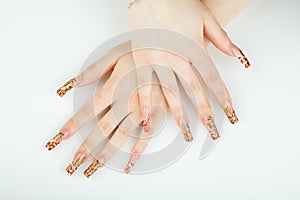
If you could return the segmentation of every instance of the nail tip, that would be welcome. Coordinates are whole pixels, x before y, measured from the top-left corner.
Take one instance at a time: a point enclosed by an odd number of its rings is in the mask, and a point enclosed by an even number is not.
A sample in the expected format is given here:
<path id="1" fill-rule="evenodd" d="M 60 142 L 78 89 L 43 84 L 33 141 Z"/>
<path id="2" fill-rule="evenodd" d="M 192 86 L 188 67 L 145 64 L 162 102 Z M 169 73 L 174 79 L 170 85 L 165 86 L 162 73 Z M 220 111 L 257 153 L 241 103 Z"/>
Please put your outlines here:
<path id="1" fill-rule="evenodd" d="M 62 97 L 66 94 L 61 93 L 58 89 L 57 92 L 57 94 L 61 97 Z"/>
<path id="2" fill-rule="evenodd" d="M 76 86 L 76 80 L 74 79 L 72 79 L 70 80 L 57 90 L 57 94 L 61 97 L 62 97 L 69 91 Z"/>
<path id="3" fill-rule="evenodd" d="M 84 175 L 88 178 L 89 178 L 100 168 L 104 166 L 104 163 L 103 162 L 101 163 L 97 160 L 95 161 L 91 164 L 90 165 L 84 172 Z"/>
<path id="4" fill-rule="evenodd" d="M 224 110 L 227 117 L 231 124 L 237 124 L 239 120 L 236 114 L 234 109 L 230 106 L 226 108 L 224 109 L 226 110 Z"/>
<path id="5" fill-rule="evenodd" d="M 74 174 L 72 173 L 67 172 L 68 177 L 69 176 L 72 176 Z"/>
<path id="6" fill-rule="evenodd" d="M 132 171 L 131 170 L 129 167 L 126 167 L 124 170 L 125 173 L 128 174 Z"/>
<path id="7" fill-rule="evenodd" d="M 192 142 L 193 141 L 193 137 L 186 139 L 186 142 Z"/>
<path id="8" fill-rule="evenodd" d="M 236 121 L 232 121 L 230 122 L 234 125 L 238 123 L 239 121 L 237 119 Z"/>
<path id="9" fill-rule="evenodd" d="M 70 164 L 65 170 L 67 174 L 67 175 L 72 176 L 75 171 L 73 168 L 74 167 Z"/>
<path id="10" fill-rule="evenodd" d="M 215 141 L 219 140 L 220 136 L 220 135 L 216 136 L 212 136 L 212 139 Z"/>
<path id="11" fill-rule="evenodd" d="M 50 141 L 44 146 L 46 147 L 48 151 L 53 151 L 51 150 L 55 149 L 55 147 L 60 143 L 56 144 L 54 142 L 50 142 Z"/>
<path id="12" fill-rule="evenodd" d="M 182 123 L 180 126 L 182 132 L 184 136 L 186 142 L 192 142 L 193 140 L 193 136 L 191 132 L 189 124 L 185 123 Z"/>

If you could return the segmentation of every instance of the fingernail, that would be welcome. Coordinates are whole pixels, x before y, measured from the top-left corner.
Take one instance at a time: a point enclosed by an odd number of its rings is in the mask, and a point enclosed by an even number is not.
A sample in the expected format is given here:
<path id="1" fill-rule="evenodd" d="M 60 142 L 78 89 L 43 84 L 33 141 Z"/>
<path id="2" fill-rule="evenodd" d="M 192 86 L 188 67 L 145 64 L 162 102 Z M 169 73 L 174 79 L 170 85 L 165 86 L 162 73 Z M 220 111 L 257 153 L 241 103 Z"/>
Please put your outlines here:
<path id="1" fill-rule="evenodd" d="M 180 126 L 183 133 L 184 137 L 186 141 L 187 142 L 191 142 L 193 141 L 193 137 L 191 131 L 190 132 L 190 127 L 188 121 L 184 118 L 182 118 L 180 122 Z"/>
<path id="2" fill-rule="evenodd" d="M 54 149 L 56 146 L 60 144 L 64 136 L 65 135 L 61 132 L 59 133 L 54 137 L 46 144 L 46 148 L 50 151 Z"/>
<path id="3" fill-rule="evenodd" d="M 234 124 L 238 123 L 238 119 L 236 115 L 235 110 L 230 106 L 229 106 L 224 109 L 224 110 L 228 118 L 232 124 Z"/>
<path id="4" fill-rule="evenodd" d="M 211 134 L 211 138 L 214 140 L 217 140 L 220 136 L 218 132 L 217 128 L 214 121 L 212 117 L 208 117 L 207 122 L 207 128 L 210 134 Z"/>
<path id="5" fill-rule="evenodd" d="M 151 131 L 150 124 L 150 109 L 148 108 L 144 108 L 144 113 L 143 122 L 144 132 L 149 132 Z"/>
<path id="6" fill-rule="evenodd" d="M 131 155 L 127 165 L 124 170 L 125 173 L 128 174 L 130 173 L 138 159 L 139 159 L 140 155 L 140 154 L 136 152 Z"/>
<path id="7" fill-rule="evenodd" d="M 245 68 L 249 68 L 251 65 L 249 61 L 245 55 L 243 53 L 236 45 L 232 44 L 231 47 L 231 49 L 233 53 L 238 59 L 245 67 Z"/>
<path id="8" fill-rule="evenodd" d="M 96 160 L 84 171 L 84 175 L 88 178 L 89 178 L 100 168 L 104 166 L 104 162 L 102 161 Z"/>
<path id="9" fill-rule="evenodd" d="M 57 90 L 57 94 L 61 97 L 62 97 L 69 91 L 76 86 L 76 82 L 77 83 L 75 79 L 74 78 L 70 80 L 64 85 Z"/>
<path id="10" fill-rule="evenodd" d="M 85 155 L 81 156 L 80 156 L 74 160 L 72 162 L 66 169 L 67 174 L 71 176 L 79 167 L 84 161 L 86 157 Z"/>

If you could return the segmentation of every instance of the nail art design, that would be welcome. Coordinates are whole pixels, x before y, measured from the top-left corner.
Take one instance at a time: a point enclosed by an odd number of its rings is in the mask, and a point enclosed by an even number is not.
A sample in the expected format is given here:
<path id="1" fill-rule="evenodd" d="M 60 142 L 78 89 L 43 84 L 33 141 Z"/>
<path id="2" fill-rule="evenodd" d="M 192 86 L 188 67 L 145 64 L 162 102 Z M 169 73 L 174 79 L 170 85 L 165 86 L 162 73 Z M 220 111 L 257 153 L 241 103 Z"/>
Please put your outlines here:
<path id="1" fill-rule="evenodd" d="M 46 148 L 50 151 L 54 149 L 56 146 L 60 144 L 63 138 L 64 134 L 61 132 L 59 133 L 54 137 L 46 144 Z"/>
<path id="2" fill-rule="evenodd" d="M 237 45 L 232 44 L 231 49 L 233 53 L 238 59 L 245 67 L 245 68 L 249 68 L 251 65 L 249 61 L 242 51 L 236 46 Z"/>
<path id="3" fill-rule="evenodd" d="M 143 122 L 144 132 L 149 132 L 151 131 L 150 124 L 151 126 L 150 121 L 150 109 L 148 108 L 144 108 L 144 118 Z"/>
<path id="4" fill-rule="evenodd" d="M 136 152 L 137 153 L 133 153 L 130 158 L 127 165 L 124 170 L 125 173 L 128 174 L 130 173 L 138 159 L 139 159 L 140 155 L 140 154 Z"/>
<path id="5" fill-rule="evenodd" d="M 188 123 L 185 119 L 182 119 L 181 122 L 181 129 L 183 133 L 184 137 L 186 141 L 187 142 L 191 142 L 193 141 L 193 137 L 191 132 L 190 127 Z"/>
<path id="6" fill-rule="evenodd" d="M 76 86 L 76 80 L 74 79 L 69 80 L 65 85 L 64 85 L 57 90 L 57 94 L 61 97 L 62 97 L 69 91 Z"/>
<path id="7" fill-rule="evenodd" d="M 104 162 L 101 161 L 101 162 L 98 160 L 96 160 L 84 171 L 84 175 L 88 178 L 89 178 L 100 168 L 104 166 Z"/>
<path id="8" fill-rule="evenodd" d="M 241 54 L 238 58 L 241 63 L 246 67 L 244 68 L 249 68 L 251 65 L 249 61 L 246 56 L 245 56 L 241 50 L 240 49 L 240 54 Z"/>
<path id="9" fill-rule="evenodd" d="M 209 132 L 210 133 L 213 140 L 217 140 L 220 136 L 218 132 L 217 128 L 212 117 L 209 117 L 207 121 L 207 128 Z"/>
<path id="10" fill-rule="evenodd" d="M 224 110 L 228 118 L 232 124 L 236 124 L 238 121 L 238 119 L 234 110 L 231 106 L 229 106 L 224 109 L 226 110 Z"/>
<path id="11" fill-rule="evenodd" d="M 84 161 L 86 157 L 84 156 L 82 156 L 78 158 L 72 161 L 72 162 L 66 169 L 67 174 L 71 176 L 79 167 Z"/>

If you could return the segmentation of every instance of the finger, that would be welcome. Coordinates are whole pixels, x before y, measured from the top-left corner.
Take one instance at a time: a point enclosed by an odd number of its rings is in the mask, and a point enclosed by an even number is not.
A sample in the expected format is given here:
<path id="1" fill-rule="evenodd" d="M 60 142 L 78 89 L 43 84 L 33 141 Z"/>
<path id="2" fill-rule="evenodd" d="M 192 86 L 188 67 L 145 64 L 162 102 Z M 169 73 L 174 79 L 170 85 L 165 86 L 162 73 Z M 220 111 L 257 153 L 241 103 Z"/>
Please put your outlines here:
<path id="1" fill-rule="evenodd" d="M 240 49 L 236 45 L 232 43 L 229 37 L 225 31 L 212 15 L 207 15 L 207 16 L 204 23 L 204 33 L 205 35 L 214 45 L 216 47 L 221 51 L 226 54 L 230 56 L 237 57 L 240 62 L 246 67 L 244 68 L 248 68 L 250 67 L 250 63 L 247 58 Z"/>
<path id="2" fill-rule="evenodd" d="M 175 69 L 177 73 L 176 73 L 180 81 L 188 96 L 197 110 L 202 123 L 207 129 L 211 136 L 213 140 L 217 140 L 220 136 L 214 124 L 212 110 L 205 93 L 203 88 L 200 83 L 197 76 L 196 75 L 189 64 L 182 60 L 177 60 L 176 63 L 173 63 Z"/>
<path id="3" fill-rule="evenodd" d="M 151 67 L 145 57 L 147 55 L 146 51 L 138 51 L 133 54 L 135 62 L 137 69 L 136 68 L 138 86 L 139 98 L 140 107 L 143 118 L 143 125 L 145 132 L 149 132 L 151 131 L 150 124 L 150 120 L 151 106 L 152 108 L 151 101 L 151 93 L 152 73 L 153 71 Z"/>
<path id="4" fill-rule="evenodd" d="M 181 99 L 180 94 L 175 75 L 171 68 L 158 65 L 152 65 L 152 66 L 156 73 L 160 82 L 162 90 L 172 114 L 177 124 L 182 130 L 184 137 L 187 142 L 192 142 L 193 138 L 192 134 L 189 127 L 189 121 L 187 117 L 181 102 Z"/>
<path id="5" fill-rule="evenodd" d="M 88 178 L 90 178 L 97 170 L 105 165 L 115 154 L 128 140 L 129 139 L 129 135 L 124 132 L 120 129 L 117 129 L 113 136 L 105 146 L 103 150 L 98 154 L 96 155 L 93 161 L 89 167 L 84 171 L 84 175 Z"/>
<path id="6" fill-rule="evenodd" d="M 64 140 L 66 140 L 73 136 L 77 131 L 92 119 L 94 118 L 112 103 L 111 100 L 111 93 L 110 95 L 111 90 L 107 90 L 107 92 L 103 94 L 102 90 L 98 90 L 94 97 L 89 100 L 84 106 L 82 106 L 78 112 L 66 122 L 60 130 L 58 134 L 49 141 L 46 145 L 46 147 L 49 151 L 52 150 Z"/>
<path id="7" fill-rule="evenodd" d="M 114 112 L 110 109 L 106 114 L 100 121 L 97 125 L 87 137 L 77 151 L 71 163 L 66 169 L 67 173 L 71 175 L 77 170 L 79 166 L 85 162 L 87 158 L 89 158 L 91 155 L 101 143 L 105 142 L 109 136 L 116 128 L 120 122 L 121 121 L 116 121 L 115 117 L 114 116 Z"/>
<path id="8" fill-rule="evenodd" d="M 129 52 L 130 48 L 130 42 L 126 42 L 114 48 L 96 62 L 90 66 L 80 74 L 76 77 L 67 82 L 66 84 L 61 87 L 57 90 L 58 95 L 62 97 L 63 96 L 74 87 L 82 87 L 88 85 L 97 81 L 102 77 L 108 72 L 111 71 L 116 64 L 120 56 L 125 54 Z"/>
<path id="9" fill-rule="evenodd" d="M 152 137 L 154 133 L 154 131 L 150 132 L 152 133 L 147 133 L 143 131 L 137 140 L 131 151 L 129 160 L 124 170 L 125 173 L 130 173 L 134 166 L 137 162 L 142 154 L 143 154 L 151 140 Z M 152 124 L 152 128 L 157 128 L 164 116 L 163 112 L 166 112 L 167 108 L 167 104 L 163 103 L 160 103 L 164 101 L 163 95 L 161 89 L 155 86 L 153 87 L 156 87 L 155 92 L 160 93 L 156 96 L 154 96 L 154 99 L 158 100 L 160 99 L 160 102 L 156 102 L 158 103 L 156 104 L 155 100 L 153 102 L 154 106 L 152 118 L 153 119 Z M 162 108 L 162 110 L 156 109 L 154 108 Z M 154 107 L 156 106 L 154 105 L 159 105 L 159 107 Z"/>
<path id="10" fill-rule="evenodd" d="M 66 140 L 72 136 L 82 127 L 92 119 L 96 117 L 100 113 L 113 103 L 112 100 L 113 94 L 117 85 L 119 84 L 120 77 L 121 77 L 128 71 L 134 67 L 132 60 L 131 54 L 126 54 L 128 55 L 123 56 L 120 62 L 118 62 L 113 72 L 107 81 L 85 105 L 81 107 L 79 111 L 72 117 L 68 120 L 60 130 L 58 134 L 49 141 L 46 145 L 46 147 L 49 151 L 53 149 L 58 145 L 64 140 Z M 122 101 L 122 98 L 120 98 L 119 101 Z M 121 91 L 126 93 L 126 87 L 125 91 Z"/>
<path id="11" fill-rule="evenodd" d="M 203 52 L 200 54 L 198 59 L 193 59 L 194 63 L 190 62 L 190 66 L 198 72 L 202 78 L 203 78 L 204 82 L 215 97 L 218 103 L 223 109 L 231 122 L 232 123 L 237 123 L 237 118 L 234 110 L 232 105 L 232 101 L 230 95 L 226 86 L 216 67 L 207 52 Z M 180 72 L 183 76 L 186 72 Z M 175 71 L 178 68 L 174 68 Z"/>

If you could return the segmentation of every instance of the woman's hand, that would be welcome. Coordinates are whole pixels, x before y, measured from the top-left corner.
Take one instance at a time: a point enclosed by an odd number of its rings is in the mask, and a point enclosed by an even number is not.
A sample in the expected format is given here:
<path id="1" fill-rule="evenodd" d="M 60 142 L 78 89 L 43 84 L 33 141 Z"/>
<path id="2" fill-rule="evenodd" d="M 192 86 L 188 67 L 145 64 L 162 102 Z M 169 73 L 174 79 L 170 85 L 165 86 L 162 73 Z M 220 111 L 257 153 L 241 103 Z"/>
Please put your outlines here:
<path id="1" fill-rule="evenodd" d="M 47 143 L 46 147 L 51 150 L 63 141 L 68 139 L 74 135 L 78 130 L 95 117 L 102 113 L 100 121 L 95 128 L 85 140 L 81 146 L 77 151 L 72 162 L 66 169 L 70 175 L 74 173 L 80 165 L 86 161 L 94 152 L 97 147 L 109 138 L 107 143 L 100 153 L 95 156 L 92 163 L 85 172 L 85 176 L 89 177 L 99 168 L 106 164 L 129 138 L 129 137 L 139 126 L 142 119 L 144 130 L 139 137 L 131 152 L 130 158 L 128 164 L 125 168 L 125 172 L 129 173 L 132 168 L 146 148 L 151 136 L 154 131 L 149 131 L 151 117 L 151 128 L 155 130 L 162 116 L 157 110 L 144 109 L 146 105 L 153 108 L 157 105 L 166 110 L 169 106 L 178 125 L 182 130 L 186 141 L 192 141 L 192 135 L 189 128 L 189 120 L 186 115 L 182 104 L 177 84 L 181 83 L 199 112 L 200 118 L 210 133 L 213 139 L 217 139 L 219 135 L 213 120 L 211 108 L 203 91 L 202 86 L 192 68 L 194 67 L 190 61 L 170 53 L 150 50 L 144 50 L 134 52 L 135 62 L 141 65 L 152 63 L 150 73 L 155 72 L 160 82 L 161 86 L 151 84 L 151 87 L 145 86 L 139 87 L 139 95 L 136 93 L 132 94 L 130 90 L 118 90 L 117 86 L 124 77 L 131 73 L 128 88 L 137 87 L 135 78 L 130 71 L 134 69 L 134 64 L 131 53 L 127 53 L 131 42 L 127 42 L 113 49 L 101 59 L 91 66 L 77 77 L 69 81 L 57 91 L 60 96 L 64 96 L 66 92 L 75 87 L 82 87 L 95 82 L 102 78 L 106 74 L 112 72 L 109 78 L 90 101 L 81 108 L 61 129 L 59 133 L 52 140 Z M 226 50 L 225 45 L 218 46 L 217 41 L 223 41 L 224 44 L 230 41 L 225 33 L 215 21 L 210 26 L 205 24 L 204 22 L 208 23 L 210 19 L 202 18 L 202 35 L 198 29 L 193 33 L 192 28 L 184 28 L 173 23 L 165 23 L 159 20 L 152 20 L 152 25 L 155 24 L 160 28 L 172 28 L 184 34 L 186 30 L 187 36 L 202 45 L 206 45 L 210 41 L 214 43 L 222 51 L 231 56 L 240 54 L 240 59 L 247 68 L 249 63 L 238 48 L 234 50 L 231 49 L 237 46 L 230 46 L 231 50 L 231 54 Z M 224 109 L 231 123 L 237 123 L 237 118 L 232 107 L 231 99 L 229 94 L 215 67 L 205 52 L 201 57 L 206 63 L 210 70 L 207 71 L 196 65 L 197 70 L 202 76 L 211 91 L 213 92 L 219 103 Z M 190 0 L 187 7 L 181 7 L 186 9 L 192 7 L 197 4 L 196 8 L 201 9 L 209 13 L 203 5 L 198 5 L 197 1 Z M 219 28 L 220 38 L 212 37 L 215 33 L 209 36 L 209 32 L 206 27 Z M 138 74 L 138 83 L 141 84 L 143 68 L 136 68 Z M 209 15 L 198 15 L 194 12 L 189 14 L 178 12 L 181 15 L 197 17 Z M 172 12 L 176 11 L 176 5 L 174 9 L 168 8 L 166 14 L 173 17 Z M 132 23 L 137 28 L 144 28 L 143 21 L 140 25 Z M 171 1 L 163 0 L 162 5 L 167 6 Z M 151 16 L 150 12 L 144 12 L 145 16 Z M 172 1 L 178 6 L 181 1 Z M 123 101 L 127 102 L 130 98 L 128 105 L 124 105 Z M 151 61 L 155 61 L 158 65 L 154 65 Z M 169 67 L 160 67 L 161 64 Z M 121 53 L 125 56 L 118 57 Z M 121 113 L 116 116 L 116 111 Z M 139 108 L 143 108 L 141 113 Z M 189 21 L 187 23 L 194 24 Z"/>
<path id="2" fill-rule="evenodd" d="M 166 29 L 183 35 L 192 40 L 203 48 L 203 53 L 200 51 L 198 62 L 185 57 L 183 59 L 169 52 L 165 52 L 158 48 L 158 50 L 152 49 L 142 49 L 133 52 L 135 63 L 137 67 L 143 68 L 143 70 L 137 70 L 140 104 L 144 122 L 145 129 L 149 131 L 149 114 L 151 111 L 151 83 L 152 77 L 152 72 L 155 72 L 159 78 L 161 83 L 170 88 L 174 88 L 173 83 L 168 80 L 173 79 L 169 74 L 173 71 L 187 82 L 197 100 L 194 104 L 198 111 L 202 123 L 210 130 L 210 121 L 213 117 L 213 113 L 201 86 L 196 76 L 193 76 L 193 66 L 199 72 L 209 88 L 215 96 L 228 117 L 231 123 L 237 123 L 238 120 L 233 109 L 231 97 L 216 68 L 209 58 L 206 49 L 207 44 L 211 42 L 221 51 L 227 55 L 237 57 L 247 69 L 251 65 L 240 49 L 234 44 L 231 41 L 226 33 L 212 15 L 208 8 L 200 0 L 163 0 L 159 1 L 155 0 L 141 0 L 134 4 L 130 7 L 131 17 L 131 28 L 134 30 L 141 29 Z M 182 107 L 180 100 L 176 104 L 172 104 L 173 101 L 168 93 L 164 91 L 166 99 L 175 118 L 180 125 L 180 119 L 184 117 L 183 112 L 178 109 Z M 133 35 L 132 42 L 133 48 L 137 48 L 149 38 L 149 35 L 141 36 Z M 170 40 L 169 43 L 174 43 L 174 47 L 178 42 L 178 48 L 182 48 L 182 41 Z M 170 73 L 162 73 L 159 65 L 169 69 Z M 154 40 L 161 40 L 159 32 Z M 161 39 L 162 44 L 167 38 Z M 164 69 L 165 72 L 169 70 Z M 172 89 L 173 92 L 177 93 Z"/>
<path id="3" fill-rule="evenodd" d="M 90 157 L 93 156 L 93 162 L 84 172 L 85 176 L 89 177 L 98 169 L 104 166 L 125 143 L 133 136 L 137 138 L 136 142 L 131 151 L 128 163 L 124 170 L 128 174 L 146 148 L 150 140 L 152 135 L 158 127 L 164 116 L 160 110 L 167 111 L 167 105 L 161 90 L 161 85 L 155 84 L 152 88 L 152 100 L 154 108 L 151 113 L 152 123 L 152 129 L 151 133 L 143 131 L 136 136 L 135 134 L 139 129 L 142 119 L 139 107 L 139 103 L 137 91 L 136 71 L 131 52 L 116 58 L 114 56 L 124 53 L 130 48 L 129 43 L 125 43 L 113 49 L 97 62 L 88 68 L 78 76 L 69 81 L 56 92 L 62 97 L 66 92 L 74 87 L 81 87 L 93 83 L 102 78 L 104 74 L 111 72 L 111 74 L 106 82 L 99 88 L 95 94 L 74 116 L 69 119 L 54 138 L 46 144 L 48 150 L 54 149 L 57 145 L 73 136 L 86 124 L 91 120 L 101 115 L 96 127 L 92 131 L 86 138 L 75 154 L 73 161 L 66 169 L 69 175 L 72 175 L 78 168 L 82 164 Z M 186 140 L 191 140 L 191 135 L 189 127 L 186 123 L 182 125 L 183 134 Z M 105 142 L 107 142 L 101 152 L 95 155 L 95 149 Z"/>

